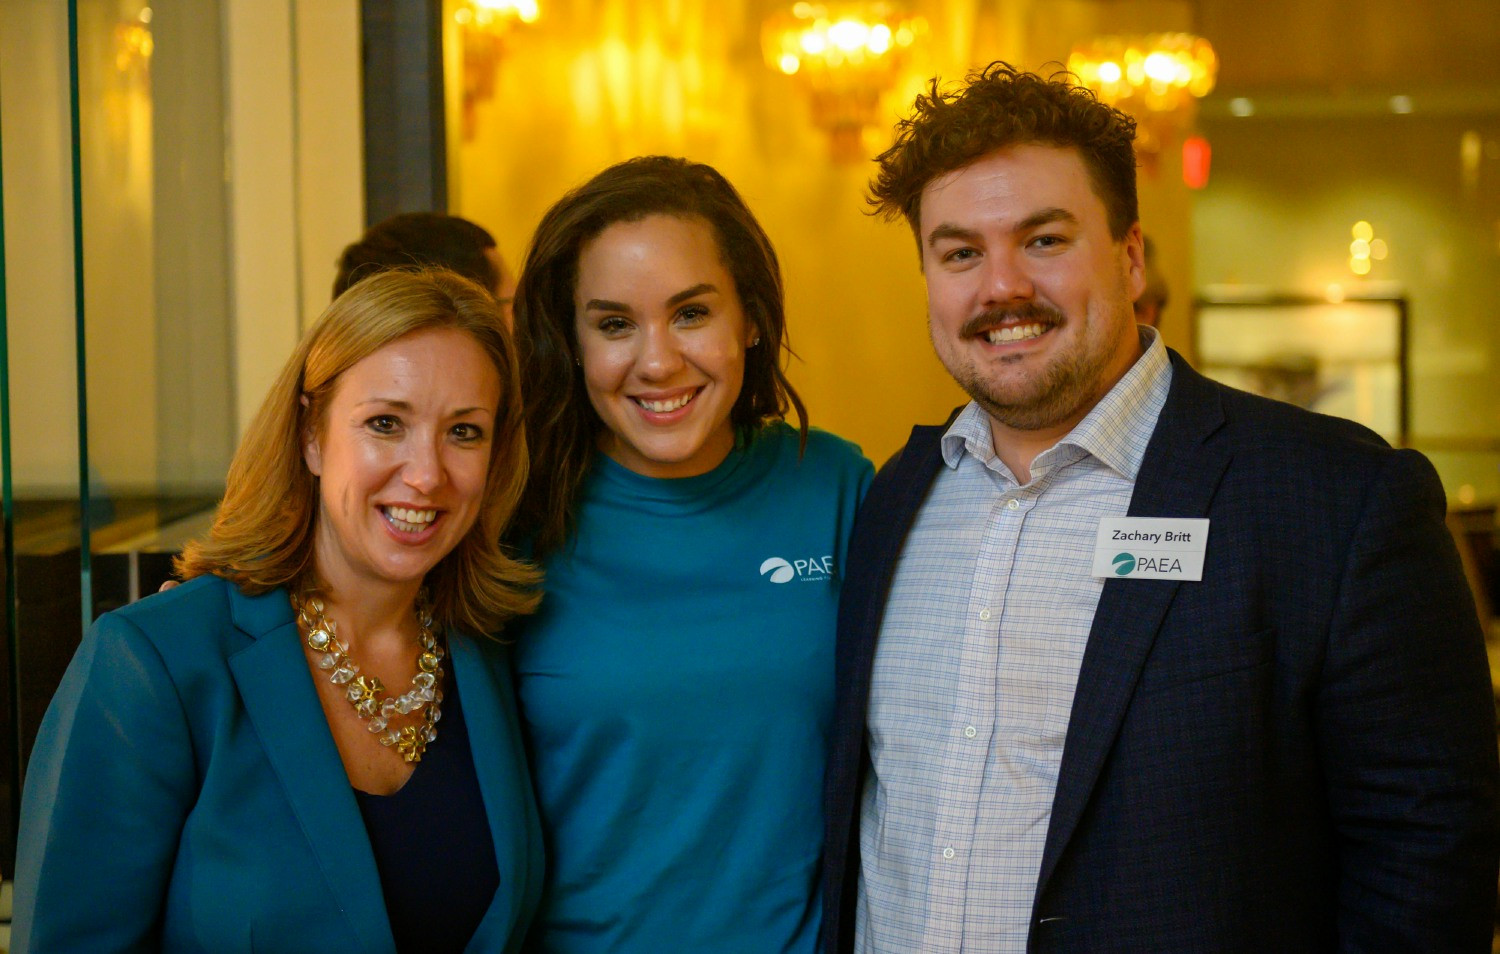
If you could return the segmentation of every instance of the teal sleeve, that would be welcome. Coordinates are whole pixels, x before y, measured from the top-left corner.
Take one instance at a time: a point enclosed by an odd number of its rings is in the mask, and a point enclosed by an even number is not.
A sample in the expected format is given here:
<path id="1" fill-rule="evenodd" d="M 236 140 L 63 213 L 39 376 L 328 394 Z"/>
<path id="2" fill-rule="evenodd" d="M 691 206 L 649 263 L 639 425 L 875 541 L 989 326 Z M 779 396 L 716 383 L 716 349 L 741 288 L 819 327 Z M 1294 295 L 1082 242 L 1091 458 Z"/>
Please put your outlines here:
<path id="1" fill-rule="evenodd" d="M 161 915 L 184 821 L 196 797 L 196 772 L 186 716 L 173 683 L 157 649 L 138 627 L 112 614 L 100 618 L 87 633 L 44 717 L 25 777 L 18 846 L 12 949 L 16 954 L 153 950 L 159 947 Z"/>

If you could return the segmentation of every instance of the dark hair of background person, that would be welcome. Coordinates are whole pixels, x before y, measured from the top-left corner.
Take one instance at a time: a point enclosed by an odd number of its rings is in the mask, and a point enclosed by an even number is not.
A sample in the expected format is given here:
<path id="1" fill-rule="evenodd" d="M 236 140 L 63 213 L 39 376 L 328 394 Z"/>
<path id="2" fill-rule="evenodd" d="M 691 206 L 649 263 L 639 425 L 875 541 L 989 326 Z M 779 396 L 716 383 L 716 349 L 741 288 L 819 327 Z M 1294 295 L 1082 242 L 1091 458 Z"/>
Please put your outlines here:
<path id="1" fill-rule="evenodd" d="M 474 283 L 444 269 L 379 271 L 336 299 L 306 333 L 275 380 L 236 451 L 227 476 L 225 492 L 207 537 L 190 543 L 175 561 L 176 573 L 184 580 L 209 573 L 223 577 L 251 596 L 283 585 L 294 591 L 314 587 L 314 546 L 320 501 L 318 478 L 309 471 L 302 454 L 306 438 L 326 425 L 327 407 L 345 370 L 403 336 L 430 329 L 457 329 L 472 336 L 492 361 L 500 379 L 500 400 L 492 435 L 491 456 L 479 516 L 461 542 L 427 574 L 435 621 L 478 635 L 494 634 L 506 618 L 533 610 L 538 600 L 536 568 L 512 557 L 500 543 L 525 486 L 528 459 L 516 352 L 495 298 Z"/>
<path id="2" fill-rule="evenodd" d="M 463 218 L 433 212 L 410 212 L 392 216 L 370 227 L 359 240 L 346 247 L 340 256 L 333 291 L 335 298 L 361 279 L 385 269 L 425 266 L 446 268 L 478 284 L 495 296 L 500 293 L 501 276 L 495 263 L 485 252 L 498 246 L 487 230 Z"/>
<path id="3" fill-rule="evenodd" d="M 1138 323 L 1159 327 L 1161 315 L 1169 300 L 1169 289 L 1160 269 L 1153 240 L 1148 236 L 1143 236 L 1144 288 L 1133 304 Z"/>
<path id="4" fill-rule="evenodd" d="M 1136 123 L 1127 114 L 1099 102 L 1093 92 L 1075 82 L 1076 77 L 1062 70 L 1043 78 L 998 61 L 967 75 L 964 85 L 945 91 L 934 78 L 927 93 L 916 97 L 913 114 L 897 122 L 895 143 L 877 157 L 878 171 L 870 186 L 868 200 L 873 212 L 889 219 L 903 215 L 920 243 L 920 203 L 922 191 L 929 182 L 1004 147 L 1032 144 L 1076 149 L 1088 171 L 1094 190 L 1105 206 L 1112 238 L 1120 241 L 1139 218 L 1133 143 Z"/>
<path id="5" fill-rule="evenodd" d="M 559 200 L 544 216 L 532 239 L 516 289 L 514 325 L 526 388 L 527 428 L 534 467 L 517 517 L 517 531 L 539 555 L 562 545 L 571 528 L 578 491 L 594 456 L 602 423 L 590 403 L 578 357 L 575 294 L 580 256 L 584 246 L 613 224 L 662 215 L 705 221 L 716 236 L 720 260 L 731 275 L 746 318 L 760 335 L 760 344 L 747 350 L 743 387 L 730 413 L 733 426 L 747 439 L 768 420 L 783 419 L 795 407 L 805 445 L 807 411 L 782 370 L 782 356 L 792 354 L 786 336 L 782 278 L 777 256 L 766 234 L 733 186 L 712 167 L 680 158 L 643 156 L 610 167 Z"/>

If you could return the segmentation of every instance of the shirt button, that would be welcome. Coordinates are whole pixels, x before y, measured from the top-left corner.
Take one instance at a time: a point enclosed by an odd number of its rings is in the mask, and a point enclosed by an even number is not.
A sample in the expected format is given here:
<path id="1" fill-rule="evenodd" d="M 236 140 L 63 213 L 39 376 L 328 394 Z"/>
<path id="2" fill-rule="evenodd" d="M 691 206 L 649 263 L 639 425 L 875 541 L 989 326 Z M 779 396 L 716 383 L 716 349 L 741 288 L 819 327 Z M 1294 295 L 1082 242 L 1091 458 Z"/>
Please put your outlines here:
<path id="1" fill-rule="evenodd" d="M 1008 509 L 1013 510 L 1018 509 L 1020 505 L 1018 501 L 1014 497 L 1008 500 L 1006 505 Z"/>
<path id="2" fill-rule="evenodd" d="M 943 858 L 949 860 L 953 859 L 955 855 L 954 848 L 948 847 L 943 849 L 942 854 Z"/>
<path id="3" fill-rule="evenodd" d="M 986 608 L 981 610 L 978 615 L 982 621 L 988 621 L 992 615 L 990 610 Z"/>
<path id="4" fill-rule="evenodd" d="M 975 738 L 977 734 L 977 728 L 971 725 L 966 727 L 963 731 L 964 737 L 971 739 Z"/>

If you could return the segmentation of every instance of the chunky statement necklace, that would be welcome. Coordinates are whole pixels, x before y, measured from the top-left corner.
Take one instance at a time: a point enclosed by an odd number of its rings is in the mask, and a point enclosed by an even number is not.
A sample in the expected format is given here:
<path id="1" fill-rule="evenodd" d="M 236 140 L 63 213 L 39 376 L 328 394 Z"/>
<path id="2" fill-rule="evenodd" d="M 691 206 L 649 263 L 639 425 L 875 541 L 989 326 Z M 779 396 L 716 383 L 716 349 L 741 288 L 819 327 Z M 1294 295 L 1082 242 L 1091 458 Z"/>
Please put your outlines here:
<path id="1" fill-rule="evenodd" d="M 436 641 L 434 621 L 424 592 L 418 597 L 416 610 L 420 627 L 417 671 L 411 681 L 411 689 L 395 698 L 388 697 L 383 682 L 374 675 L 361 675 L 359 665 L 350 659 L 347 644 L 336 636 L 337 621 L 327 619 L 323 602 L 315 593 L 291 597 L 300 627 L 320 669 L 328 672 L 332 684 L 346 687 L 346 697 L 371 734 L 376 734 L 381 745 L 394 748 L 407 763 L 419 762 L 426 749 L 436 738 L 436 724 L 441 717 L 441 709 L 444 648 Z M 426 707 L 422 723 L 397 730 L 388 725 L 394 716 L 418 711 Z"/>

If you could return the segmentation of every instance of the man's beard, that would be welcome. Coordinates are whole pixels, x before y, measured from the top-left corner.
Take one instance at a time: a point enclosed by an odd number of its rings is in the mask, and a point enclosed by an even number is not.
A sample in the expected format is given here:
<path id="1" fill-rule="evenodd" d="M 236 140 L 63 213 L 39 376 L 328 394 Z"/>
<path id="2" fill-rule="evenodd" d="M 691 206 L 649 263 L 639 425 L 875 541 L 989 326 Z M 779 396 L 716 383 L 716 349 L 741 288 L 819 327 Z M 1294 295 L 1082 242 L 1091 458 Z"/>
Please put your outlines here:
<path id="1" fill-rule="evenodd" d="M 1070 418 L 1084 405 L 1095 398 L 1110 356 L 1107 348 L 1091 355 L 1081 337 L 1071 351 L 1056 356 L 1027 381 L 1002 389 L 986 379 L 978 365 L 971 364 L 949 369 L 957 382 L 996 422 L 1012 429 L 1026 431 L 1046 429 Z M 1067 320 L 1057 309 L 1035 303 L 1028 303 L 1012 308 L 991 310 L 967 321 L 959 333 L 961 339 L 971 337 L 1003 320 L 1017 319 L 1022 323 L 1039 323 L 1051 330 L 1062 326 Z M 1024 355 L 999 359 L 1003 363 L 1024 360 Z"/>

